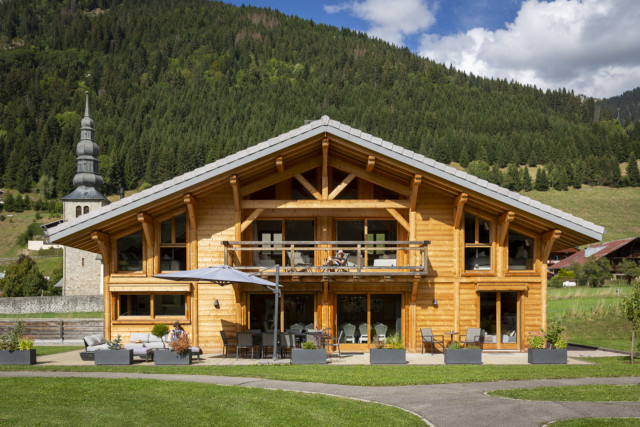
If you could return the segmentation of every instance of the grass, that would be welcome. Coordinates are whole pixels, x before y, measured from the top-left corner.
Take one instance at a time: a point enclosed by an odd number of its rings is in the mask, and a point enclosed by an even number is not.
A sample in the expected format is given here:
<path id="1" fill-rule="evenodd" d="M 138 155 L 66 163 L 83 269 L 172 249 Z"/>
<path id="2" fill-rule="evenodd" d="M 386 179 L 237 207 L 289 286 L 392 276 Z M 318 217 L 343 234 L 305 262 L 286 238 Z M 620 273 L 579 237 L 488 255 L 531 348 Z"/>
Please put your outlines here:
<path id="1" fill-rule="evenodd" d="M 550 190 L 545 192 L 535 191 L 527 192 L 522 194 L 549 205 L 599 225 L 604 226 L 607 232 L 604 237 L 606 241 L 639 236 L 640 232 L 640 215 L 636 215 L 640 208 L 640 187 L 631 187 L 619 188 L 583 186 L 580 190 L 571 189 L 567 191 Z"/>
<path id="2" fill-rule="evenodd" d="M 353 365 L 349 366 L 252 365 L 248 366 L 155 366 L 143 364 L 136 364 L 129 366 L 54 366 L 48 365 L 18 366 L 0 366 L 0 371 L 22 370 L 37 371 L 153 373 L 162 374 L 210 375 L 232 376 L 290 381 L 313 382 L 329 384 L 372 386 L 381 386 L 485 382 L 504 380 L 555 379 L 572 378 L 635 376 L 640 377 L 640 357 L 636 357 L 637 364 L 631 365 L 628 357 L 590 358 L 593 364 L 587 365 L 484 365 L 388 366 Z"/>
<path id="3" fill-rule="evenodd" d="M 548 425 L 555 427 L 589 427 L 598 426 L 621 427 L 636 427 L 640 425 L 640 418 L 575 418 L 577 419 L 559 420 Z"/>
<path id="4" fill-rule="evenodd" d="M 640 402 L 640 384 L 631 384 L 629 385 L 592 385 L 549 387 L 521 388 L 506 390 L 498 390 L 487 393 L 492 396 L 535 401 L 575 401 L 594 402 L 627 401 Z"/>
<path id="5" fill-rule="evenodd" d="M 47 355 L 67 352 L 82 349 L 84 349 L 84 346 L 36 346 L 36 356 L 43 356 Z"/>
<path id="6" fill-rule="evenodd" d="M 632 287 L 622 286 L 610 286 L 612 287 L 594 288 L 581 287 L 569 288 L 549 288 L 548 293 L 548 320 L 556 320 L 566 326 L 570 343 L 582 344 L 605 348 L 627 351 L 631 351 L 631 325 L 624 317 L 621 310 L 622 298 L 630 294 Z"/>
<path id="7" fill-rule="evenodd" d="M 31 425 L 44 422 L 48 425 L 203 425 L 296 425 L 300 424 L 321 425 L 372 425 L 382 420 L 393 420 L 393 425 L 424 425 L 421 419 L 414 415 L 394 407 L 324 395 L 205 384 L 136 379 L 34 378 L 0 378 L 0 386 L 3 390 L 2 405 L 2 421 L 7 425 Z M 105 402 L 110 402 L 106 409 Z"/>
<path id="8" fill-rule="evenodd" d="M 34 313 L 12 314 L 0 314 L 0 318 L 63 318 L 96 318 L 100 319 L 104 317 L 104 312 L 74 312 L 72 313 Z"/>
<path id="9" fill-rule="evenodd" d="M 0 246 L 0 258 L 18 257 L 22 251 L 26 249 L 17 245 L 18 236 L 23 233 L 32 222 L 40 224 L 46 224 L 58 218 L 49 218 L 49 214 L 45 212 L 39 212 L 42 217 L 40 220 L 35 220 L 35 211 L 30 210 L 19 213 L 2 211 L 1 214 L 7 218 L 0 223 L 0 240 L 4 244 Z"/>

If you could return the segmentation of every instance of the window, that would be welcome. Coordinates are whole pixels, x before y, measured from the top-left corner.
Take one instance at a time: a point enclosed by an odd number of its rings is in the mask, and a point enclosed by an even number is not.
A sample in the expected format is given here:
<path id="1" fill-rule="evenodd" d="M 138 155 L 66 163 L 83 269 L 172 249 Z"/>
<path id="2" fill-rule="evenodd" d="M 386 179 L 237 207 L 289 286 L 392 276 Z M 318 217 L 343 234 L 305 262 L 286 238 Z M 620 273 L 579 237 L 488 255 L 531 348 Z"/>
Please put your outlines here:
<path id="1" fill-rule="evenodd" d="M 89 208 L 88 206 L 84 206 L 83 210 L 83 214 L 88 214 L 89 212 Z"/>
<path id="2" fill-rule="evenodd" d="M 118 316 L 133 316 L 153 318 L 159 316 L 186 317 L 186 294 L 121 294 L 118 299 Z"/>
<path id="3" fill-rule="evenodd" d="M 254 240 L 264 242 L 262 248 L 274 248 L 277 250 L 264 250 L 254 252 L 254 265 L 266 266 L 283 265 L 283 252 L 285 252 L 286 265 L 291 265 L 291 255 L 287 248 L 282 247 L 281 245 L 275 246 L 267 242 L 296 241 L 315 241 L 314 221 L 310 220 L 260 220 L 254 222 Z M 313 266 L 314 252 L 312 251 L 295 251 L 294 255 L 296 265 L 304 264 Z"/>
<path id="4" fill-rule="evenodd" d="M 186 250 L 186 214 L 181 214 L 165 221 L 160 224 L 160 265 L 161 271 L 179 271 L 186 270 L 187 251 Z"/>
<path id="5" fill-rule="evenodd" d="M 82 211 L 81 206 L 76 206 L 76 217 L 78 217 L 82 215 Z"/>
<path id="6" fill-rule="evenodd" d="M 534 239 L 532 238 L 513 231 L 509 231 L 508 254 L 509 270 L 533 270 L 533 261 L 534 263 L 533 251 Z"/>
<path id="7" fill-rule="evenodd" d="M 491 270 L 491 222 L 470 214 L 465 214 L 464 224 L 465 236 L 465 270 L 470 271 L 486 271 Z"/>
<path id="8" fill-rule="evenodd" d="M 121 272 L 134 271 L 143 271 L 143 241 L 142 230 L 139 231 L 124 237 L 117 240 L 117 271 Z"/>
<path id="9" fill-rule="evenodd" d="M 291 200 L 315 200 L 314 196 L 295 178 L 291 178 Z M 301 174 L 314 188 L 318 189 L 317 180 L 317 173 L 315 169 L 313 169 Z"/>
<path id="10" fill-rule="evenodd" d="M 376 220 L 369 219 L 365 220 L 342 220 L 336 221 L 336 241 L 378 241 L 380 242 L 397 240 L 397 222 L 394 220 Z M 383 267 L 386 266 L 396 266 L 397 252 L 392 250 L 384 250 L 385 244 L 376 245 L 381 249 L 363 251 L 363 265 Z M 353 250 L 346 250 L 350 257 L 347 261 L 348 265 L 355 265 L 357 262 L 357 251 Z"/>

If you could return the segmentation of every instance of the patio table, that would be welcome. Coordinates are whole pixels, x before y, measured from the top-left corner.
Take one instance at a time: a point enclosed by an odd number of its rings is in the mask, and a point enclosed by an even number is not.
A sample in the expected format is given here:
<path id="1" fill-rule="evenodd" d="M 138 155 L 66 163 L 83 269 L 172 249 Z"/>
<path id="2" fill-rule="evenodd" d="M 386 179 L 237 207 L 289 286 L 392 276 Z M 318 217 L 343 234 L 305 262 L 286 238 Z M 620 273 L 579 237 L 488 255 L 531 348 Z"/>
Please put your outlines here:
<path id="1" fill-rule="evenodd" d="M 450 332 L 445 332 L 445 335 L 450 335 L 450 341 L 453 342 L 454 340 L 454 336 L 456 335 L 460 335 L 460 333 L 452 330 L 448 331 Z"/>
<path id="2" fill-rule="evenodd" d="M 149 362 L 149 359 L 153 360 L 154 355 L 153 350 L 152 348 L 144 347 L 137 347 L 132 349 L 133 351 L 133 356 L 135 356 L 146 359 L 145 360 L 145 362 Z"/>

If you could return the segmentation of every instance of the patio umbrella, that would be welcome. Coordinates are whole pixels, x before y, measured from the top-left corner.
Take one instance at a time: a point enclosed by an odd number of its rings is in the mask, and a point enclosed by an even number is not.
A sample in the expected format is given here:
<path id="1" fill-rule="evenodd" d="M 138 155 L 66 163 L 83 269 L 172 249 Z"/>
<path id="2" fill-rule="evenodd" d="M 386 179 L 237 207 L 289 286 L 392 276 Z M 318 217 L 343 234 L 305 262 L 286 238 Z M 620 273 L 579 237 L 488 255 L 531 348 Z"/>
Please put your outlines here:
<path id="1" fill-rule="evenodd" d="M 203 268 L 156 275 L 153 277 L 163 279 L 179 281 L 208 281 L 223 286 L 238 283 L 253 284 L 263 286 L 274 292 L 275 300 L 274 323 L 274 346 L 273 359 L 276 360 L 277 356 L 277 340 L 279 304 L 280 295 L 279 274 L 279 266 L 275 265 L 276 275 L 276 279 L 275 283 L 240 271 L 230 266 L 224 265 Z"/>

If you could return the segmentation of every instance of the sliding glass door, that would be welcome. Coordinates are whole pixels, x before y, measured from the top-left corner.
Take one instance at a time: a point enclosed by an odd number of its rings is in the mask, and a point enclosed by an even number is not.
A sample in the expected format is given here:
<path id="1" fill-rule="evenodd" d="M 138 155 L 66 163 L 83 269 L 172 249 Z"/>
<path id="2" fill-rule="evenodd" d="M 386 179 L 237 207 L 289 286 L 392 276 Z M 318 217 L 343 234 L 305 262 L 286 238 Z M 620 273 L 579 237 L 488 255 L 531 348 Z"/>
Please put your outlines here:
<path id="1" fill-rule="evenodd" d="M 510 292 L 480 292 L 480 326 L 485 332 L 485 348 L 492 349 L 518 349 L 520 346 L 518 306 L 519 304 L 519 292 L 512 291 Z"/>

